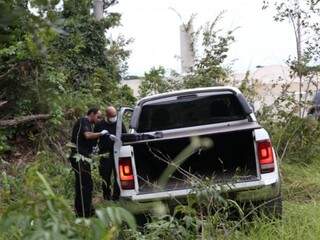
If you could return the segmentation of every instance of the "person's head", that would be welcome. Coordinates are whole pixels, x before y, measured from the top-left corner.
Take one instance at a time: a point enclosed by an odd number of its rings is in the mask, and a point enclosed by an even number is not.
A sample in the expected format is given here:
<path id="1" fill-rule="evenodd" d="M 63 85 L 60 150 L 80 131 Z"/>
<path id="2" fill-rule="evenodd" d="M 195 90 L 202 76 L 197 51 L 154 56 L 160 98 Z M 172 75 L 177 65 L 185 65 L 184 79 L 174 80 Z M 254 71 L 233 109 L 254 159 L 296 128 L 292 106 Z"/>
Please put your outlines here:
<path id="1" fill-rule="evenodd" d="M 87 116 L 90 122 L 92 123 L 96 123 L 100 121 L 101 119 L 101 113 L 99 109 L 94 107 L 95 108 L 90 108 L 87 113 Z"/>
<path id="2" fill-rule="evenodd" d="M 106 117 L 108 122 L 113 123 L 117 121 L 117 110 L 114 108 L 116 107 L 110 106 L 108 108 L 107 106 L 106 113 Z"/>

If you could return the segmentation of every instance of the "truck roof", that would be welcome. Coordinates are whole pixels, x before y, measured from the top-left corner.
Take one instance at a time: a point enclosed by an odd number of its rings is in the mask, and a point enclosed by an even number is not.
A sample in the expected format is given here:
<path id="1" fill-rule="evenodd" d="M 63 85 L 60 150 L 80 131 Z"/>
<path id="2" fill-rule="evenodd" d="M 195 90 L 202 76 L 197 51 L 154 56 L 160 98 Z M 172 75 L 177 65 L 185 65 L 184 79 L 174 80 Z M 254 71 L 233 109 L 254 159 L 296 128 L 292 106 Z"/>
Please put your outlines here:
<path id="1" fill-rule="evenodd" d="M 241 93 L 238 88 L 233 87 L 229 86 L 223 86 L 219 87 L 213 87 L 199 88 L 187 89 L 176 91 L 168 92 L 160 94 L 157 94 L 150 96 L 145 97 L 141 99 L 137 102 L 137 105 L 141 105 L 149 101 L 159 99 L 168 97 L 181 95 L 188 94 L 206 92 L 216 92 L 229 91 L 236 94 L 240 94 Z"/>

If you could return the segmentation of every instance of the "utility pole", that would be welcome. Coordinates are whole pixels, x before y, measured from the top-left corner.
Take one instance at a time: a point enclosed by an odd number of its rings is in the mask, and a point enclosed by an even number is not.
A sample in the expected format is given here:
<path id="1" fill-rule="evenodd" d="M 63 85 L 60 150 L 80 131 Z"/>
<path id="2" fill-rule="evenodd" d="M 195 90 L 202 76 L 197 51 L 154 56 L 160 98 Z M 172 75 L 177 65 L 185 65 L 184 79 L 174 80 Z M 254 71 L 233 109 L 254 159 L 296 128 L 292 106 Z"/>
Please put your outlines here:
<path id="1" fill-rule="evenodd" d="M 94 7 L 93 12 L 94 10 L 94 16 L 97 21 L 100 21 L 103 17 L 103 7 L 104 3 L 103 0 L 94 0 Z"/>
<path id="2" fill-rule="evenodd" d="M 299 0 L 296 0 L 297 7 L 298 11 L 297 26 L 297 54 L 298 68 L 299 86 L 299 116 L 302 117 L 302 95 L 302 55 L 302 51 L 301 32 L 301 20 L 300 5 Z"/>
<path id="3" fill-rule="evenodd" d="M 299 117 L 302 117 L 302 85 L 303 79 L 302 58 L 302 43 L 301 22 L 301 13 L 300 4 L 299 0 L 295 0 L 294 3 L 294 10 L 295 14 L 293 15 L 289 14 L 289 19 L 291 20 L 293 27 L 295 35 L 296 46 L 297 56 L 297 60 L 295 70 L 299 79 L 299 98 L 298 103 L 299 113 Z"/>

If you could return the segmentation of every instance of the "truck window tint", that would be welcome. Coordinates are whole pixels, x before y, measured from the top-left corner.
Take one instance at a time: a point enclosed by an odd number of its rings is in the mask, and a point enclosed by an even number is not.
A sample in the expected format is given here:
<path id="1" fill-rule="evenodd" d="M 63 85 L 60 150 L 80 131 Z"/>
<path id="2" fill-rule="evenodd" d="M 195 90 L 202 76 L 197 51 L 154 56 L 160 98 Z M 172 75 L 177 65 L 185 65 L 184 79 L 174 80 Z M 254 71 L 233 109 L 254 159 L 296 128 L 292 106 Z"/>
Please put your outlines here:
<path id="1" fill-rule="evenodd" d="M 234 121 L 247 118 L 237 98 L 231 94 L 226 94 L 224 95 L 220 95 L 201 97 L 190 99 L 184 99 L 168 102 L 151 104 L 143 106 L 140 117 L 137 132 L 145 132 L 167 130 L 171 129 L 196 126 L 222 122 L 229 121 Z"/>

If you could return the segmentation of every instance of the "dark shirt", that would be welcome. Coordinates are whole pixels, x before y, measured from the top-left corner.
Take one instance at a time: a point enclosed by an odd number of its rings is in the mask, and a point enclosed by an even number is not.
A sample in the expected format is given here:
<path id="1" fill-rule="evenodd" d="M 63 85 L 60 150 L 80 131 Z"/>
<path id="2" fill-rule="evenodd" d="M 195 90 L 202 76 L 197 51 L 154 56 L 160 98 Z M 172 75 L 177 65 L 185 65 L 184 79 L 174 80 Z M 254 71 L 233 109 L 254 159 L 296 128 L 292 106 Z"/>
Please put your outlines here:
<path id="1" fill-rule="evenodd" d="M 113 153 L 113 150 L 114 142 L 110 139 L 108 135 L 103 135 L 105 136 L 101 136 L 98 144 L 99 148 L 99 153 L 107 153 L 105 152 Z M 99 132 L 103 130 L 108 130 L 109 134 L 116 135 L 116 122 L 112 123 L 109 122 L 105 120 L 101 120 L 98 124 L 97 123 L 94 129 L 95 132 Z M 122 133 L 126 133 L 127 132 L 125 127 L 126 126 L 122 125 Z"/>
<path id="2" fill-rule="evenodd" d="M 75 144 L 77 147 L 78 153 L 83 154 L 81 155 L 87 156 L 91 154 L 94 146 L 96 142 L 96 140 L 92 140 L 86 139 L 84 133 L 87 132 L 93 132 L 93 126 L 90 122 L 86 117 L 81 117 L 83 118 L 78 119 L 73 128 L 71 142 Z"/>

